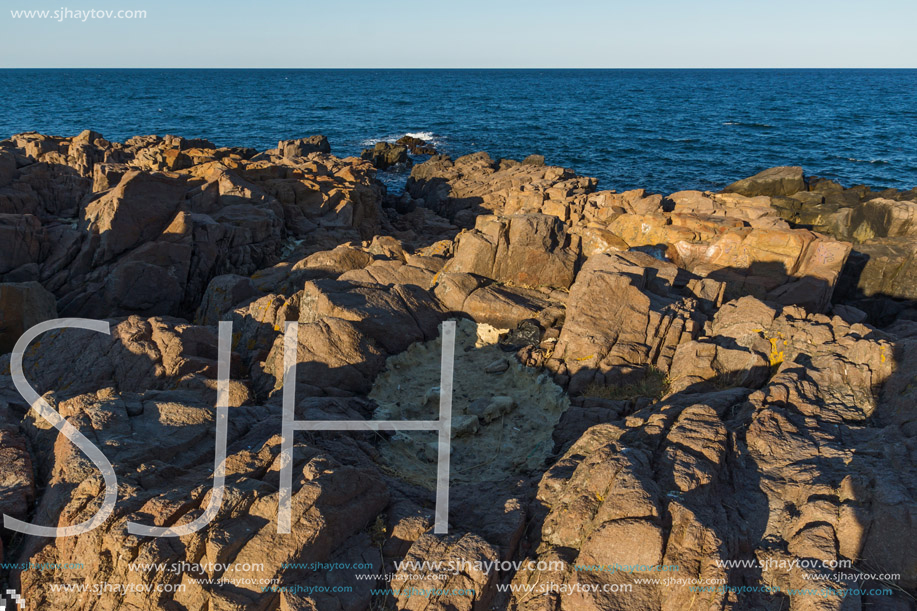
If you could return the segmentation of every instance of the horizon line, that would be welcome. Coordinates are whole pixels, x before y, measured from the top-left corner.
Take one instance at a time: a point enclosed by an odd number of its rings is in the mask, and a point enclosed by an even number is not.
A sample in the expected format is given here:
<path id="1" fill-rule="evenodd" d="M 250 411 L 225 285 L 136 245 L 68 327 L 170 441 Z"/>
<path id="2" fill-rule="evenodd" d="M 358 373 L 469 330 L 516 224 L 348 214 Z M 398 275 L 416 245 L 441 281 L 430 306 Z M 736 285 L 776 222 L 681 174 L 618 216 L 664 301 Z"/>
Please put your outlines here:
<path id="1" fill-rule="evenodd" d="M 378 70 L 581 70 L 585 71 L 630 70 L 758 70 L 766 71 L 787 70 L 917 70 L 917 66 L 913 67 L 839 67 L 835 66 L 755 67 L 728 66 L 722 67 L 575 67 L 439 67 L 277 67 L 187 66 L 84 66 L 77 67 L 67 66 L 0 66 L 0 70 L 351 70 L 355 71 Z"/>

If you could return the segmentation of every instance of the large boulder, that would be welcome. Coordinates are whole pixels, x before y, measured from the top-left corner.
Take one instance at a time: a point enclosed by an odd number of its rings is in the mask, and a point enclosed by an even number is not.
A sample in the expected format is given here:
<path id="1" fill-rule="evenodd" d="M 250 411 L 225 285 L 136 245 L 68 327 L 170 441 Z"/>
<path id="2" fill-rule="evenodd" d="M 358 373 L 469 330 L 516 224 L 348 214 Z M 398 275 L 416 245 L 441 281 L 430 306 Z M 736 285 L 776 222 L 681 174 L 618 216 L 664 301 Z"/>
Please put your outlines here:
<path id="1" fill-rule="evenodd" d="M 477 218 L 475 229 L 461 234 L 457 239 L 454 256 L 444 268 L 449 272 L 474 274 L 506 283 L 526 287 L 544 287 L 568 288 L 573 282 L 579 252 L 579 240 L 567 234 L 566 226 L 555 217 L 541 214 L 523 214 L 506 217 L 482 216 Z"/>
<path id="2" fill-rule="evenodd" d="M 581 393 L 593 385 L 602 386 L 633 383 L 645 377 L 651 367 L 667 372 L 678 344 L 697 338 L 706 317 L 698 310 L 696 299 L 679 295 L 666 285 L 665 273 L 670 283 L 677 273 L 675 266 L 658 261 L 642 252 L 595 255 L 587 261 L 570 290 L 566 318 L 549 366 L 562 375 L 570 376 L 570 393 Z"/>
<path id="3" fill-rule="evenodd" d="M 788 196 L 807 189 L 803 174 L 803 169 L 798 166 L 780 166 L 765 170 L 751 177 L 740 180 L 724 188 L 724 192 L 738 193 L 750 197 L 763 195 L 768 196 Z"/>
<path id="4" fill-rule="evenodd" d="M 375 377 L 383 367 L 386 355 L 403 351 L 412 343 L 431 339 L 438 334 L 438 326 L 444 315 L 443 307 L 431 294 L 413 285 L 399 285 L 387 286 L 339 280 L 324 279 L 304 283 L 304 288 L 288 299 L 281 299 L 282 307 L 270 295 L 252 303 L 242 312 L 237 311 L 243 319 L 250 317 L 253 310 L 256 318 L 250 327 L 243 327 L 243 337 L 248 337 L 254 352 L 267 340 L 273 340 L 262 363 L 257 364 L 256 386 L 261 393 L 269 394 L 281 389 L 284 367 L 283 362 L 284 342 L 282 323 L 291 320 L 299 321 L 297 356 L 298 370 L 297 383 L 303 394 L 349 395 L 368 392 Z"/>
<path id="5" fill-rule="evenodd" d="M 802 305 L 813 311 L 824 311 L 830 302 L 834 289 L 850 250 L 850 244 L 833 240 L 807 230 L 759 229 L 738 228 L 725 233 L 708 243 L 681 241 L 675 242 L 669 252 L 678 264 L 693 273 L 726 282 L 726 298 L 730 299 L 749 294 L 788 305 Z"/>
<path id="6" fill-rule="evenodd" d="M 536 291 L 507 286 L 491 285 L 473 291 L 465 298 L 460 309 L 472 317 L 475 321 L 492 325 L 498 328 L 513 329 L 524 320 L 536 318 L 539 312 L 551 306 L 552 302 L 544 295 Z"/>
<path id="7" fill-rule="evenodd" d="M 328 274 L 329 276 L 336 277 L 347 272 L 364 268 L 372 262 L 372 255 L 364 250 L 359 249 L 349 245 L 340 245 L 332 250 L 317 252 L 296 263 L 292 269 L 296 270 L 311 271 Z"/>
<path id="8" fill-rule="evenodd" d="M 387 169 L 398 164 L 409 164 L 410 160 L 407 146 L 399 144 L 393 144 L 386 142 L 377 142 L 372 149 L 366 149 L 361 153 L 361 158 L 370 161 L 377 168 L 381 170 Z"/>
<path id="9" fill-rule="evenodd" d="M 772 205 L 772 198 L 765 196 L 747 197 L 737 193 L 715 193 L 695 191 L 681 191 L 668 195 L 665 202 L 670 203 L 673 219 L 677 219 L 679 215 L 691 215 L 697 217 L 709 217 L 719 220 L 741 221 L 740 226 L 746 225 L 757 228 L 771 228 L 788 229 L 789 225 L 781 219 Z"/>
<path id="10" fill-rule="evenodd" d="M 98 241 L 98 246 L 93 253 L 93 263 L 97 265 L 107 262 L 128 250 L 153 239 L 165 229 L 173 218 L 189 187 L 183 182 L 170 177 L 133 171 L 125 175 L 116 187 L 88 205 L 83 216 L 87 231 Z"/>
<path id="11" fill-rule="evenodd" d="M 883 198 L 873 198 L 855 207 L 849 217 L 849 227 L 845 233 L 851 239 L 861 242 L 874 238 L 913 236 L 917 233 L 917 201 L 899 201 Z"/>
<path id="12" fill-rule="evenodd" d="M 423 205 L 463 227 L 472 227 L 478 213 L 506 214 L 538 212 L 557 216 L 563 220 L 575 220 L 581 216 L 598 182 L 593 178 L 576 176 L 572 171 L 560 167 L 518 162 L 504 159 L 496 162 L 484 152 L 462 156 L 454 160 L 445 155 L 436 155 L 427 161 L 414 167 L 405 189 L 412 197 L 423 200 Z M 610 192 L 603 192 L 606 199 L 617 200 Z M 656 203 L 662 200 L 656 195 Z"/>
<path id="13" fill-rule="evenodd" d="M 374 378 L 384 367 L 386 353 L 373 339 L 362 333 L 356 323 L 339 318 L 330 317 L 325 320 L 299 325 L 297 347 L 297 379 L 293 382 L 284 379 L 284 335 L 278 335 L 263 365 L 265 377 L 259 381 L 258 390 L 265 394 L 279 391 L 284 384 L 296 383 L 298 396 L 329 394 L 333 395 L 367 393 L 370 389 Z"/>
<path id="14" fill-rule="evenodd" d="M 196 313 L 195 320 L 201 325 L 212 325 L 223 319 L 225 314 L 232 310 L 235 306 L 260 295 L 251 278 L 232 274 L 227 274 L 213 278 L 206 289 Z"/>
<path id="15" fill-rule="evenodd" d="M 306 138 L 282 141 L 278 142 L 278 150 L 281 156 L 288 159 L 306 156 L 313 153 L 330 154 L 330 145 L 326 137 L 322 135 L 317 135 Z"/>
<path id="16" fill-rule="evenodd" d="M 400 137 L 396 142 L 397 145 L 402 145 L 407 147 L 412 155 L 435 155 L 436 153 L 435 147 L 424 139 L 408 135 Z"/>
<path id="17" fill-rule="evenodd" d="M 489 608 L 495 593 L 496 571 L 484 571 L 480 566 L 491 564 L 499 560 L 497 550 L 480 536 L 472 533 L 454 534 L 442 538 L 426 532 L 412 544 L 405 558 L 405 567 L 393 579 L 394 584 L 405 584 L 394 592 L 394 599 L 398 609 L 406 611 L 433 611 L 439 609 L 450 609 L 456 611 L 475 611 Z M 454 571 L 450 575 L 444 571 L 427 571 L 424 566 L 447 566 L 456 559 L 465 560 L 470 567 Z M 416 596 L 414 592 L 425 592 Z"/>
<path id="18" fill-rule="evenodd" d="M 908 299 L 917 298 L 917 283 L 914 279 L 914 274 L 917 270 L 917 241 L 911 240 L 877 239 L 855 245 L 853 249 L 851 274 L 856 275 L 856 291 L 865 296 L 884 296 Z"/>
<path id="19" fill-rule="evenodd" d="M 318 323 L 333 318 L 351 321 L 368 340 L 376 342 L 390 353 L 402 352 L 410 343 L 431 339 L 437 335 L 437 328 L 442 316 L 441 306 L 429 293 L 413 285 L 381 286 L 348 281 L 318 280 L 306 283 L 302 291 L 296 295 L 299 305 L 299 322 L 305 324 Z"/>

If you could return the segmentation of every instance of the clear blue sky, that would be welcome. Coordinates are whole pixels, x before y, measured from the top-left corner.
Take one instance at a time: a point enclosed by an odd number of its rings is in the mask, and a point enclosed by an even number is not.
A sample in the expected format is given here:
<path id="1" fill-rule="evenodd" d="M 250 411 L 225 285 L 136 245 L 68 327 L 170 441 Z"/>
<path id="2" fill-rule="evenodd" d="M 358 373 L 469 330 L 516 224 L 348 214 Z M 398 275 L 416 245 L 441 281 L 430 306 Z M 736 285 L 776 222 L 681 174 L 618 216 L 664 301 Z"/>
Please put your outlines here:
<path id="1" fill-rule="evenodd" d="M 541 0 L 391 0 L 387 1 L 333 0 L 198 1 L 194 0 L 2 0 L 4 9 L 0 16 L 0 67 L 372 67 L 595 67 L 917 67 L 917 39 L 912 32 L 917 19 L 917 0 L 573 0 L 548 2 Z M 88 20 L 12 19 L 12 10 L 117 9 L 147 10 L 146 20 L 92 19 Z"/>

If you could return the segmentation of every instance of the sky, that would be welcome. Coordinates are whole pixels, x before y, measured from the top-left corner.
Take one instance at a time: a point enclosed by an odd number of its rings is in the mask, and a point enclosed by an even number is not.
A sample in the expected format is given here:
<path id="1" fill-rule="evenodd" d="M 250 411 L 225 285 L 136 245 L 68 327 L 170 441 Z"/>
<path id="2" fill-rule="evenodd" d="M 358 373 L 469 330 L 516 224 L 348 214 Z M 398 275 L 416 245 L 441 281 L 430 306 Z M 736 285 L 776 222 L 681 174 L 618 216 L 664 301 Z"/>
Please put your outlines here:
<path id="1" fill-rule="evenodd" d="M 912 31 L 917 19 L 917 0 L 602 0 L 451 0 L 324 1 L 302 0 L 181 0 L 0 0 L 0 68 L 84 67 L 189 68 L 820 68 L 917 68 L 917 40 Z M 78 18 L 73 14 L 90 11 L 146 10 L 146 19 Z M 71 11 L 66 18 L 13 18 L 13 10 Z"/>

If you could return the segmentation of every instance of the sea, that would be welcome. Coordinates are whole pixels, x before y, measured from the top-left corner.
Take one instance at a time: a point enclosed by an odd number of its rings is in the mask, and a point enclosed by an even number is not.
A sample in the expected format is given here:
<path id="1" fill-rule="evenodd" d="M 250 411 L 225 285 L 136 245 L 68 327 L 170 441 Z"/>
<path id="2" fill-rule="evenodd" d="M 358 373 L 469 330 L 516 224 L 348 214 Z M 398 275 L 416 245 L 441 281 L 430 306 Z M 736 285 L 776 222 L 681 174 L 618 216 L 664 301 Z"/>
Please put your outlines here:
<path id="1" fill-rule="evenodd" d="M 543 154 L 547 161 L 599 179 L 600 188 L 623 190 L 637 188 L 664 193 L 685 189 L 717 189 L 770 166 L 801 165 L 807 174 L 832 178 L 844 184 L 907 189 L 917 185 L 917 70 L 540 70 L 494 70 L 82 69 L 0 70 L 0 139 L 29 130 L 68 137 L 90 127 L 110 140 L 123 140 L 133 135 L 156 134 L 208 139 L 219 146 L 274 147 L 279 140 L 324 133 L 338 156 L 356 155 L 376 142 L 412 135 L 431 142 L 439 152 L 454 156 L 484 150 L 495 158 L 521 159 L 531 154 Z M 390 185 L 404 180 L 408 171 L 401 169 L 386 177 Z"/>

